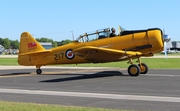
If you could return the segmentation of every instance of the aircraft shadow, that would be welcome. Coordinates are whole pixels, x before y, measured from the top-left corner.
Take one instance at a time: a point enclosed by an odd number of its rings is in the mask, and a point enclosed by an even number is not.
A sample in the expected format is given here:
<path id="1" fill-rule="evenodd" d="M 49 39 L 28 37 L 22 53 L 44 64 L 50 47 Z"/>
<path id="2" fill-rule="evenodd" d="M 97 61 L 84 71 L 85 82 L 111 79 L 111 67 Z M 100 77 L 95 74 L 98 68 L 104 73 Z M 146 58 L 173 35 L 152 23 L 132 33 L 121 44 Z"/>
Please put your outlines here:
<path id="1" fill-rule="evenodd" d="M 12 76 L 15 75 L 13 76 L 18 75 L 22 75 L 31 74 L 31 72 L 23 72 L 21 73 L 10 73 L 4 74 L 0 74 L 0 78 L 2 76 Z"/>
<path id="2" fill-rule="evenodd" d="M 88 79 L 101 78 L 115 76 L 129 76 L 127 75 L 122 75 L 124 74 L 118 71 L 104 71 L 100 72 L 92 74 L 71 74 L 74 75 L 80 75 L 78 76 L 72 77 L 62 78 L 47 80 L 39 81 L 42 82 L 49 82 L 47 83 L 54 82 L 61 82 L 72 81 L 79 80 Z M 59 74 L 62 75 L 71 75 L 69 74 Z"/>

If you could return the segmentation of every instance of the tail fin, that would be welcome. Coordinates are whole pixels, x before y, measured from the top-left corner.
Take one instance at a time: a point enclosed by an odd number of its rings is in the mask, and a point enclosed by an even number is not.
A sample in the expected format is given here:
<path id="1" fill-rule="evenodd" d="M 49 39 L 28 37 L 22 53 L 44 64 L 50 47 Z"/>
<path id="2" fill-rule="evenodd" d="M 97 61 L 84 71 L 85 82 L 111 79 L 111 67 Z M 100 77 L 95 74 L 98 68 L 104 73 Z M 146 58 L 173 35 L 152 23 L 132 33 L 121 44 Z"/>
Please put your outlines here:
<path id="1" fill-rule="evenodd" d="M 27 66 L 34 65 L 32 62 L 32 57 L 34 57 L 30 55 L 35 54 L 40 54 L 37 52 L 45 52 L 48 50 L 44 50 L 46 49 L 42 47 L 40 43 L 38 43 L 28 32 L 24 32 L 21 34 L 20 41 L 20 45 L 18 57 L 18 61 L 19 65 L 25 65 Z"/>
<path id="2" fill-rule="evenodd" d="M 41 46 L 41 44 L 36 41 L 28 32 L 24 32 L 21 34 L 20 41 L 20 45 L 19 54 L 29 53 L 32 52 L 41 51 L 45 50 L 43 46 Z"/>

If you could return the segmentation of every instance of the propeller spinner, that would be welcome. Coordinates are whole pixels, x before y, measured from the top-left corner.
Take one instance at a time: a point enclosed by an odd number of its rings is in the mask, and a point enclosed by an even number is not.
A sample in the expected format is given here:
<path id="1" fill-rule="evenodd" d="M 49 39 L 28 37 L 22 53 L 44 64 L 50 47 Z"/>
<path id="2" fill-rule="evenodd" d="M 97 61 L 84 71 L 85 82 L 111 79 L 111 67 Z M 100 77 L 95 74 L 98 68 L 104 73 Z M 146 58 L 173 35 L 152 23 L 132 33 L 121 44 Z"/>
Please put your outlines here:
<path id="1" fill-rule="evenodd" d="M 164 37 L 164 42 L 169 42 L 171 38 L 170 37 L 169 35 L 165 34 L 164 33 L 163 39 Z"/>

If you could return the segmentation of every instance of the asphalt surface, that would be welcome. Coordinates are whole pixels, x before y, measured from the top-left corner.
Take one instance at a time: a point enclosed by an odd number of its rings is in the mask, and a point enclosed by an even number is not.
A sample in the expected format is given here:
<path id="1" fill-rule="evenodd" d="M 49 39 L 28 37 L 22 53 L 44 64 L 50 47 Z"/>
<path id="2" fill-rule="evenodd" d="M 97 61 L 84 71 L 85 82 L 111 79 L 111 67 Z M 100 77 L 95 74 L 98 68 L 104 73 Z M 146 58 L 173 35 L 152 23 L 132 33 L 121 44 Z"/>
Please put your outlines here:
<path id="1" fill-rule="evenodd" d="M 136 77 L 132 77 L 128 75 L 126 69 L 108 68 L 79 68 L 57 67 L 42 67 L 43 73 L 42 75 L 36 75 L 34 67 L 12 67 L 0 66 L 0 100 L 6 101 L 29 102 L 38 103 L 53 104 L 66 105 L 77 106 L 94 107 L 103 108 L 118 109 L 131 110 L 166 111 L 179 111 L 180 107 L 180 70 L 172 69 L 149 69 L 148 74 Z"/>

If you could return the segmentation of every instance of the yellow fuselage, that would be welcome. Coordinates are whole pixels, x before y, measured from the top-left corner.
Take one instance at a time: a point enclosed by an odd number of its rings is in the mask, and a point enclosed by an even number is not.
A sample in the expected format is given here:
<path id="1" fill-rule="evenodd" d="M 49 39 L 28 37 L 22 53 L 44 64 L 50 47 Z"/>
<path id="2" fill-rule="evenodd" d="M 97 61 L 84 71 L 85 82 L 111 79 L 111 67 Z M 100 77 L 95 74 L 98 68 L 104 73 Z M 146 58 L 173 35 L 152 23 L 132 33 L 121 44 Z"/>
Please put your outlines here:
<path id="1" fill-rule="evenodd" d="M 152 29 L 154 30 L 141 31 L 134 33 L 127 32 L 128 34 L 121 35 L 114 37 L 110 37 L 102 39 L 100 39 L 88 42 L 79 42 L 75 41 L 69 44 L 50 49 L 49 52 L 45 52 L 41 53 L 26 55 L 19 55 L 18 58 L 18 62 L 20 65 L 33 66 L 37 66 L 37 67 L 45 65 L 58 64 L 72 64 L 85 63 L 89 63 L 89 61 L 84 59 L 85 58 L 75 55 L 70 59 L 67 58 L 67 52 L 69 49 L 73 51 L 75 49 L 86 46 L 102 47 L 110 49 L 122 50 L 127 51 L 138 51 L 144 54 L 141 56 L 152 56 L 154 52 L 155 53 L 160 52 L 162 51 L 164 46 L 163 42 L 162 33 L 160 29 Z M 107 61 L 103 61 L 106 62 L 110 62 L 107 57 Z M 72 56 L 72 53 L 69 53 L 69 56 Z M 116 60 L 116 61 L 120 61 L 121 59 Z M 26 47 L 24 46 L 19 46 L 22 47 Z"/>

